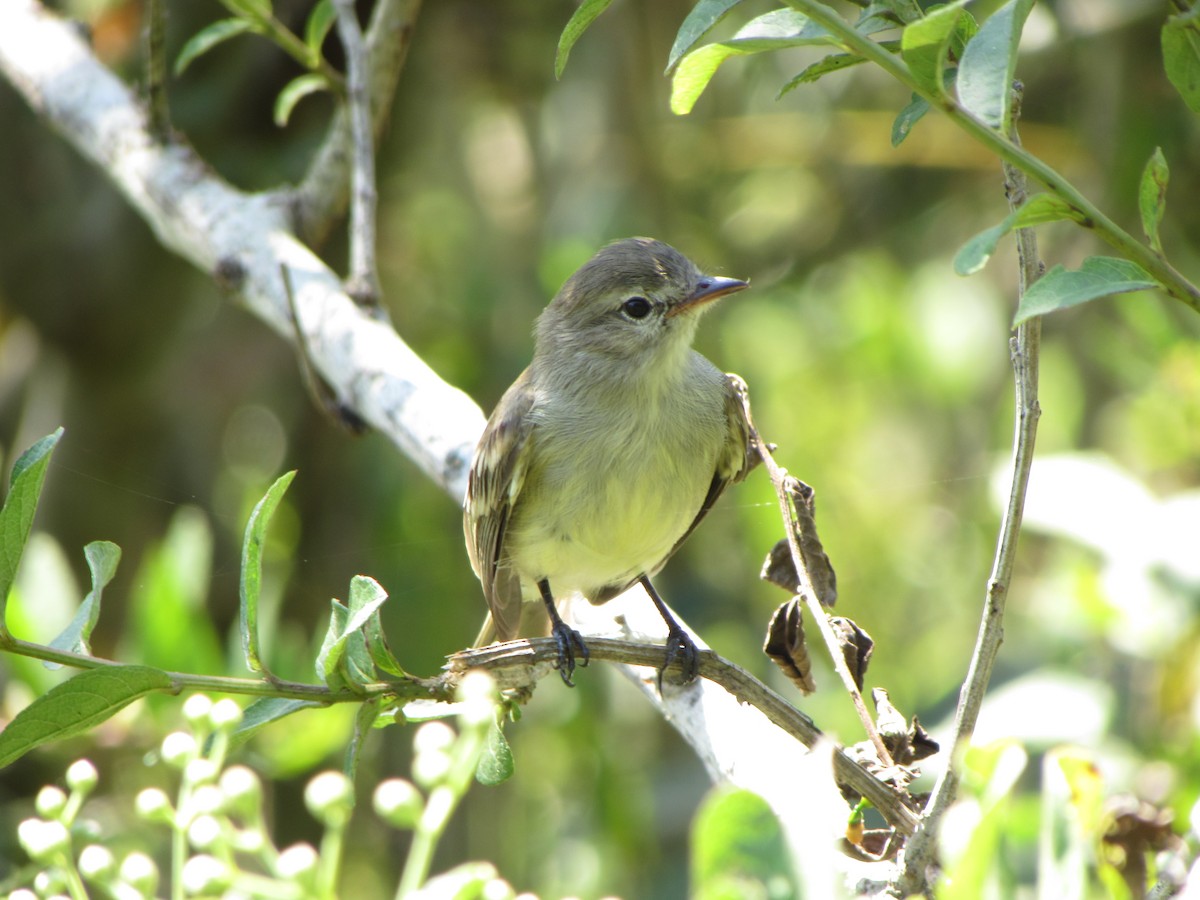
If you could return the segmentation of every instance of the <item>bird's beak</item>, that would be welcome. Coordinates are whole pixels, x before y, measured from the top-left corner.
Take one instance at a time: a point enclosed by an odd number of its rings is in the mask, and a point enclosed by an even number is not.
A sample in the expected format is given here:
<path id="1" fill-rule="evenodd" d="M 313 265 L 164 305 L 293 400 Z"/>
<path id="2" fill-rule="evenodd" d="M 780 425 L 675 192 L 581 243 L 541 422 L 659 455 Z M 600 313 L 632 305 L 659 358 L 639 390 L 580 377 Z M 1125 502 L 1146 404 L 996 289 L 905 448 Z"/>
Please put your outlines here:
<path id="1" fill-rule="evenodd" d="M 701 279 L 692 293 L 670 308 L 666 313 L 667 318 L 695 309 L 721 297 L 743 290 L 750 285 L 745 281 L 719 276 L 706 276 Z"/>

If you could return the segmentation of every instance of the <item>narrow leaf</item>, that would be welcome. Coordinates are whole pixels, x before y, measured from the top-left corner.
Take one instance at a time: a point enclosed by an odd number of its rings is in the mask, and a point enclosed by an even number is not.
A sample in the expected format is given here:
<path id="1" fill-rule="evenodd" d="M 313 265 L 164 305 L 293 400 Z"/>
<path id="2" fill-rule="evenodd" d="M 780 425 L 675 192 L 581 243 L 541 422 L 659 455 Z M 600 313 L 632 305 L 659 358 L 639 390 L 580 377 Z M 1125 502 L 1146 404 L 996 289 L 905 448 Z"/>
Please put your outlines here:
<path id="1" fill-rule="evenodd" d="M 151 693 L 171 691 L 174 685 L 169 675 L 162 670 L 140 666 L 114 666 L 87 670 L 52 688 L 20 712 L 0 733 L 0 767 L 5 767 L 39 745 L 79 734 L 106 720 L 133 701 Z"/>
<path id="2" fill-rule="evenodd" d="M 914 93 L 909 104 L 904 107 L 897 116 L 893 123 L 891 137 L 892 146 L 896 147 L 905 140 L 915 125 L 930 109 L 930 105 L 923 97 Z"/>
<path id="3" fill-rule="evenodd" d="M 572 48 L 577 41 L 597 17 L 608 8 L 613 0 L 583 0 L 564 28 L 559 40 L 555 62 L 555 78 L 560 79 L 564 70 Z"/>
<path id="4" fill-rule="evenodd" d="M 343 764 L 343 774 L 353 782 L 356 778 L 364 744 L 367 736 L 373 728 L 378 715 L 381 702 L 379 698 L 374 698 L 361 704 L 356 714 L 352 737 L 347 749 Z"/>
<path id="5" fill-rule="evenodd" d="M 913 77 L 924 90 L 937 97 L 945 97 L 944 79 L 950 40 L 955 31 L 963 6 L 969 0 L 957 0 L 936 9 L 905 27 L 901 37 L 901 54 Z"/>
<path id="6" fill-rule="evenodd" d="M 513 755 L 501 728 L 497 722 L 491 722 L 481 755 L 477 764 L 475 775 L 477 782 L 487 786 L 498 785 L 512 776 L 515 770 Z"/>
<path id="7" fill-rule="evenodd" d="M 323 708 L 325 704 L 313 701 L 273 697 L 265 697 L 252 702 L 243 712 L 242 719 L 232 736 L 236 744 L 245 742 L 265 726 L 301 710 L 313 708 Z"/>
<path id="8" fill-rule="evenodd" d="M 382 624 L 380 612 L 376 610 L 369 618 L 363 630 L 368 651 L 375 665 L 379 670 L 398 677 L 409 677 L 392 652 L 386 638 Z"/>
<path id="9" fill-rule="evenodd" d="M 682 57 L 695 46 L 701 37 L 715 26 L 740 0 L 699 0 L 686 17 L 678 30 L 675 41 L 671 49 L 665 74 L 670 73 Z"/>
<path id="10" fill-rule="evenodd" d="M 288 83 L 280 92 L 276 99 L 273 114 L 273 118 L 276 125 L 281 128 L 286 126 L 295 107 L 301 99 L 311 94 L 329 89 L 329 82 L 323 74 L 308 73 L 299 76 Z"/>
<path id="11" fill-rule="evenodd" d="M 866 61 L 863 57 L 852 54 L 834 54 L 825 57 L 817 62 L 808 66 L 783 86 L 777 96 L 777 100 L 802 84 L 815 82 L 825 75 L 857 65 Z"/>
<path id="12" fill-rule="evenodd" d="M 194 60 L 219 44 L 238 35 L 255 31 L 255 25 L 252 21 L 241 18 L 219 20 L 202 29 L 190 38 L 179 52 L 174 65 L 174 73 L 177 77 L 182 74 Z"/>
<path id="13" fill-rule="evenodd" d="M 1000 239 L 1012 230 L 1067 219 L 1079 220 L 1080 216 L 1068 203 L 1056 195 L 1048 193 L 1041 193 L 1029 198 L 1020 208 L 1012 212 L 1000 223 L 976 235 L 966 242 L 955 256 L 954 269 L 958 275 L 968 276 L 982 269 L 994 252 Z"/>
<path id="14" fill-rule="evenodd" d="M 957 75 L 957 90 L 960 103 L 975 117 L 992 128 L 1007 131 L 1011 116 L 1011 93 L 1021 32 L 1034 0 L 1010 0 L 980 26 L 978 32 L 966 45 Z"/>
<path id="15" fill-rule="evenodd" d="M 706 45 L 689 53 L 680 60 L 672 80 L 671 111 L 678 115 L 685 115 L 691 110 L 723 62 L 730 57 L 801 46 L 837 44 L 835 38 L 823 28 L 799 13 L 789 10 L 778 10 L 753 19 L 728 41 Z"/>
<path id="16" fill-rule="evenodd" d="M 1124 259 L 1104 257 L 1091 257 L 1086 259 L 1079 270 L 1068 270 L 1060 265 L 1055 266 L 1028 289 L 1022 298 L 1014 321 L 1015 325 L 1033 317 L 1084 303 L 1105 296 L 1160 287 L 1150 274 L 1136 264 Z"/>
<path id="17" fill-rule="evenodd" d="M 1143 229 L 1153 249 L 1161 255 L 1162 251 L 1159 229 L 1165 210 L 1166 194 L 1169 178 L 1169 169 L 1161 148 L 1155 149 L 1144 169 L 1139 188 L 1139 206 Z"/>
<path id="18" fill-rule="evenodd" d="M 57 649 L 90 655 L 89 639 L 100 614 L 102 592 L 115 575 L 121 556 L 120 546 L 108 541 L 95 541 L 85 546 L 84 551 L 91 576 L 91 588 L 67 628 L 50 642 L 50 646 Z M 59 664 L 46 661 L 47 668 L 61 668 Z"/>
<path id="19" fill-rule="evenodd" d="M 271 0 L 220 0 L 224 6 L 236 15 L 253 19 L 264 20 L 272 16 L 273 12 Z"/>
<path id="20" fill-rule="evenodd" d="M 258 606 L 261 592 L 262 570 L 262 560 L 268 525 L 288 487 L 297 473 L 293 470 L 279 477 L 255 507 L 248 522 L 243 542 L 239 590 L 240 610 L 240 628 L 244 655 L 248 668 L 256 673 L 265 671 L 261 658 L 261 650 L 258 631 Z"/>
<path id="21" fill-rule="evenodd" d="M 9 491 L 0 512 L 0 634 L 7 634 L 5 611 L 7 600 L 21 556 L 29 536 L 51 454 L 64 432 L 60 427 L 53 433 L 39 440 L 21 455 L 13 466 Z"/>
<path id="22" fill-rule="evenodd" d="M 322 48 L 326 38 L 336 21 L 336 10 L 331 0 L 319 0 L 307 19 L 305 29 L 305 43 L 311 54 L 313 67 L 320 60 Z"/>
<path id="23" fill-rule="evenodd" d="M 335 598 L 331 603 L 331 615 L 328 628 L 316 661 L 316 675 L 332 690 L 337 690 L 344 686 L 344 680 L 338 673 L 345 647 L 346 635 L 346 625 L 350 617 L 349 609 Z"/>
<path id="24" fill-rule="evenodd" d="M 1194 10 L 1188 14 L 1168 18 L 1161 32 L 1161 43 L 1165 71 L 1170 81 L 1192 112 L 1200 113 L 1200 29 L 1200 19 L 1196 18 L 1198 13 Z"/>

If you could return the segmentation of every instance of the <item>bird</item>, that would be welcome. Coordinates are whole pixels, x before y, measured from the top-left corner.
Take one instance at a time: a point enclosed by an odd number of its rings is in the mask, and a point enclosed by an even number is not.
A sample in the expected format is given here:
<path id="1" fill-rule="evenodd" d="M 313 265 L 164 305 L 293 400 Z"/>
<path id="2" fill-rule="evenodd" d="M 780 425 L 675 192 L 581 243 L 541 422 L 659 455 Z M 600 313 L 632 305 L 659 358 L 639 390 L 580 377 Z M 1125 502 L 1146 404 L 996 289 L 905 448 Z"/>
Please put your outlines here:
<path id="1" fill-rule="evenodd" d="M 603 604 L 640 582 L 669 628 L 660 677 L 678 658 L 687 684 L 699 673 L 696 644 L 667 609 L 651 581 L 729 485 L 742 479 L 756 460 L 737 376 L 727 376 L 691 346 L 698 322 L 713 301 L 748 288 L 747 281 L 703 273 L 684 254 L 659 240 L 636 236 L 606 245 L 570 276 L 537 320 L 532 362 L 504 394 L 489 419 L 474 454 L 464 506 L 464 529 L 470 562 L 482 585 L 489 612 L 475 646 L 506 640 L 549 626 L 557 651 L 556 665 L 564 682 L 571 687 L 577 657 L 586 666 L 590 652 L 581 634 L 563 621 L 556 601 L 577 592 L 593 604 Z"/>

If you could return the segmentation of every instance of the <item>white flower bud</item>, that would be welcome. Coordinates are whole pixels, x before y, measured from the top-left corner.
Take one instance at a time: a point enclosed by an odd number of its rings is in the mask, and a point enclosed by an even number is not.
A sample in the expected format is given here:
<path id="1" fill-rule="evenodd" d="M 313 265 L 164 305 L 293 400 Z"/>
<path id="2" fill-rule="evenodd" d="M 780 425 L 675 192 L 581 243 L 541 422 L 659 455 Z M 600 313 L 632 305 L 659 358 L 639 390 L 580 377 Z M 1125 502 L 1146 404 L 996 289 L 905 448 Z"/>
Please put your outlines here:
<path id="1" fill-rule="evenodd" d="M 214 728 L 220 731 L 232 731 L 242 721 L 243 713 L 239 704 L 231 698 L 225 698 L 220 700 L 214 705 L 210 714 L 210 720 Z"/>
<path id="2" fill-rule="evenodd" d="M 111 881 L 116 869 L 116 863 L 112 852 L 102 845 L 92 844 L 85 847 L 80 854 L 78 865 L 80 874 L 89 881 L 104 882 Z"/>
<path id="3" fill-rule="evenodd" d="M 181 769 L 192 759 L 196 752 L 197 746 L 195 739 L 192 735 L 185 732 L 172 732 L 165 737 L 161 746 L 161 754 L 164 761 L 174 768 Z"/>
<path id="4" fill-rule="evenodd" d="M 373 806 L 379 817 L 392 826 L 398 828 L 414 828 L 418 822 L 424 806 L 424 800 L 417 788 L 409 781 L 402 779 L 387 779 L 378 785 L 373 796 Z"/>
<path id="5" fill-rule="evenodd" d="M 40 862 L 51 861 L 57 856 L 69 851 L 70 845 L 70 836 L 66 827 L 57 820 L 46 821 L 41 819 L 31 818 L 20 822 L 18 826 L 18 840 L 31 859 Z"/>
<path id="6" fill-rule="evenodd" d="M 174 812 L 169 799 L 163 791 L 157 788 L 147 788 L 139 792 L 135 800 L 135 809 L 138 816 L 146 820 L 167 823 L 171 822 Z"/>
<path id="7" fill-rule="evenodd" d="M 182 880 L 185 891 L 191 894 L 218 894 L 228 886 L 231 876 L 230 870 L 224 863 L 212 856 L 202 854 L 191 857 L 185 864 L 182 871 Z"/>
<path id="8" fill-rule="evenodd" d="M 279 855 L 276 867 L 277 874 L 282 878 L 293 880 L 300 879 L 315 872 L 319 861 L 317 851 L 308 843 L 297 843 L 283 850 Z"/>
<path id="9" fill-rule="evenodd" d="M 153 896 L 157 889 L 159 874 L 154 861 L 146 854 L 139 852 L 132 852 L 125 857 L 120 864 L 119 873 L 120 879 L 139 891 L 145 896 Z"/>
<path id="10" fill-rule="evenodd" d="M 310 812 L 325 825 L 341 825 L 348 819 L 354 806 L 354 792 L 352 783 L 342 772 L 328 771 L 316 775 L 308 784 L 305 791 L 305 802 Z"/>
<path id="11" fill-rule="evenodd" d="M 91 792 L 98 783 L 98 773 L 94 765 L 88 759 L 80 759 L 73 763 L 67 770 L 66 779 L 68 786 L 74 791 L 86 794 Z"/>
<path id="12" fill-rule="evenodd" d="M 187 698 L 182 709 L 183 718 L 194 727 L 199 723 L 207 724 L 207 720 L 213 707 L 213 702 L 209 697 L 203 694 L 195 694 Z"/>
<path id="13" fill-rule="evenodd" d="M 58 819 L 67 804 L 67 794 L 56 786 L 46 786 L 39 791 L 35 803 L 36 812 L 44 819 Z"/>

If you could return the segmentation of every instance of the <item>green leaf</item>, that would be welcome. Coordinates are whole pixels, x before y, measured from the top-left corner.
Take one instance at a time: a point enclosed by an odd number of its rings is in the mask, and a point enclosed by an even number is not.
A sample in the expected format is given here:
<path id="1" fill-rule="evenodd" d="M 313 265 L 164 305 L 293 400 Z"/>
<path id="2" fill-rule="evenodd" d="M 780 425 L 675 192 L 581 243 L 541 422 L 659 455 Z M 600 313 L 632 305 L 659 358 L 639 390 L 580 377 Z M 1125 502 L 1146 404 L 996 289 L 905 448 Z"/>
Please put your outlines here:
<path id="1" fill-rule="evenodd" d="M 345 650 L 346 634 L 345 626 L 350 617 L 349 609 L 335 598 L 331 603 L 331 615 L 328 628 L 316 661 L 316 673 L 319 679 L 332 690 L 339 690 L 345 685 L 344 679 L 339 672 L 341 661 Z"/>
<path id="2" fill-rule="evenodd" d="M 356 714 L 352 738 L 346 750 L 343 766 L 343 774 L 353 782 L 356 778 L 362 753 L 362 749 L 367 736 L 372 729 L 377 718 L 382 701 L 378 698 L 373 698 L 361 704 Z"/>
<path id="3" fill-rule="evenodd" d="M 87 670 L 52 688 L 20 712 L 0 733 L 0 767 L 5 767 L 39 745 L 79 734 L 106 720 L 133 701 L 151 693 L 171 691 L 175 687 L 169 675 L 162 670 L 141 666 L 115 666 Z"/>
<path id="4" fill-rule="evenodd" d="M 866 61 L 863 57 L 852 54 L 834 54 L 825 57 L 817 62 L 808 66 L 783 86 L 777 96 L 777 100 L 802 84 L 814 82 L 825 75 L 857 65 Z"/>
<path id="5" fill-rule="evenodd" d="M 748 791 L 721 786 L 709 792 L 695 815 L 691 830 L 691 883 L 701 887 L 696 897 L 700 900 L 734 897 L 798 896 L 782 831 L 774 814 L 762 798 Z M 791 886 L 787 893 L 780 893 L 784 886 Z"/>
<path id="6" fill-rule="evenodd" d="M 665 74 L 670 74 L 683 55 L 692 49 L 701 37 L 721 21 L 734 6 L 742 0 L 699 0 L 686 17 L 677 32 L 675 40 L 670 52 Z"/>
<path id="7" fill-rule="evenodd" d="M 39 440 L 22 454 L 13 466 L 9 491 L 0 512 L 0 634 L 7 635 L 5 615 L 8 594 L 12 586 L 20 559 L 29 536 L 51 454 L 64 432 L 60 429 Z"/>
<path id="8" fill-rule="evenodd" d="M 1139 188 L 1139 207 L 1143 229 L 1152 247 L 1157 253 L 1163 254 L 1159 230 L 1165 210 L 1166 194 L 1169 178 L 1169 169 L 1161 148 L 1157 147 L 1145 166 Z"/>
<path id="9" fill-rule="evenodd" d="M 1135 263 L 1120 258 L 1090 257 L 1084 261 L 1079 270 L 1068 270 L 1060 265 L 1054 267 L 1029 287 L 1022 298 L 1014 321 L 1015 325 L 1035 316 L 1074 306 L 1105 296 L 1161 287 L 1150 274 Z"/>
<path id="10" fill-rule="evenodd" d="M 262 560 L 268 526 L 284 494 L 295 476 L 296 471 L 292 470 L 279 477 L 253 509 L 245 531 L 241 560 L 241 572 L 239 586 L 240 628 L 243 651 L 247 667 L 254 672 L 264 672 L 258 630 L 258 606 L 261 592 L 262 574 Z"/>
<path id="11" fill-rule="evenodd" d="M 321 57 L 322 48 L 326 38 L 336 21 L 336 9 L 333 4 L 332 0 L 320 0 L 313 9 L 306 22 L 304 39 L 311 55 L 310 66 L 315 67 Z"/>
<path id="12" fill-rule="evenodd" d="M 483 785 L 492 786 L 500 784 L 510 778 L 515 770 L 514 759 L 509 745 L 498 722 L 493 721 L 490 725 L 475 774 L 476 780 Z"/>
<path id="13" fill-rule="evenodd" d="M 930 109 L 930 105 L 923 97 L 914 93 L 909 104 L 904 107 L 897 116 L 893 123 L 891 137 L 892 146 L 896 147 L 905 140 L 915 125 Z"/>
<path id="14" fill-rule="evenodd" d="M 241 34 L 256 32 L 255 22 L 241 18 L 218 20 L 195 34 L 187 41 L 177 56 L 173 72 L 177 76 L 182 74 L 194 60 L 219 44 Z"/>
<path id="15" fill-rule="evenodd" d="M 955 32 L 963 5 L 969 0 L 957 0 L 928 12 L 924 17 L 913 22 L 903 29 L 901 40 L 901 55 L 917 83 L 928 93 L 940 98 L 945 96 L 945 71 L 950 41 Z"/>
<path id="16" fill-rule="evenodd" d="M 67 628 L 49 643 L 52 648 L 90 655 L 89 639 L 99 617 L 103 589 L 109 584 L 114 576 L 121 557 L 120 546 L 107 541 L 95 541 L 85 546 L 84 551 L 91 576 L 91 588 Z M 61 668 L 59 664 L 48 661 L 44 664 L 49 668 Z"/>
<path id="17" fill-rule="evenodd" d="M 968 276 L 982 269 L 994 252 L 1000 239 L 1011 230 L 1067 219 L 1081 221 L 1081 216 L 1065 201 L 1056 195 L 1048 193 L 1041 193 L 1029 198 L 1020 208 L 1012 212 L 1000 223 L 976 235 L 966 242 L 955 256 L 954 269 L 958 275 Z"/>
<path id="18" fill-rule="evenodd" d="M 613 0 L 583 0 L 568 22 L 560 36 L 555 61 L 555 78 L 559 79 L 565 69 L 570 52 L 574 45 L 583 33 L 601 13 L 607 9 Z"/>
<path id="19" fill-rule="evenodd" d="M 329 83 L 325 75 L 314 73 L 309 73 L 299 76 L 288 83 L 280 92 L 276 99 L 273 114 L 273 118 L 276 125 L 281 128 L 286 126 L 295 107 L 301 99 L 311 94 L 330 89 Z"/>
<path id="20" fill-rule="evenodd" d="M 305 709 L 322 708 L 326 705 L 315 701 L 274 697 L 265 697 L 254 701 L 243 712 L 242 720 L 232 735 L 235 743 L 245 742 L 265 726 Z"/>
<path id="21" fill-rule="evenodd" d="M 1168 78 L 1192 112 L 1200 113 L 1200 23 L 1200 11 L 1194 9 L 1189 13 L 1168 18 L 1161 32 L 1161 43 L 1165 71 Z"/>
<path id="22" fill-rule="evenodd" d="M 377 680 L 372 655 L 368 647 L 365 630 L 373 618 L 377 617 L 381 606 L 387 600 L 387 594 L 375 580 L 366 576 L 356 576 L 352 579 L 348 604 L 349 616 L 345 626 L 345 646 L 342 663 L 343 672 L 352 684 L 367 684 Z"/>
<path id="23" fill-rule="evenodd" d="M 978 32 L 966 46 L 957 74 L 957 89 L 959 100 L 968 112 L 988 126 L 1007 132 L 1010 124 L 1012 88 L 1021 33 L 1034 0 L 1010 0 L 981 25 Z"/>
<path id="24" fill-rule="evenodd" d="M 690 111 L 722 63 L 730 57 L 801 46 L 837 44 L 835 38 L 827 31 L 801 14 L 790 10 L 778 10 L 752 19 L 728 41 L 706 45 L 689 53 L 680 60 L 672 80 L 671 111 L 678 115 L 685 115 Z"/>
<path id="25" fill-rule="evenodd" d="M 233 13 L 238 16 L 255 20 L 264 20 L 270 18 L 273 14 L 271 0 L 221 0 L 222 4 Z"/>

